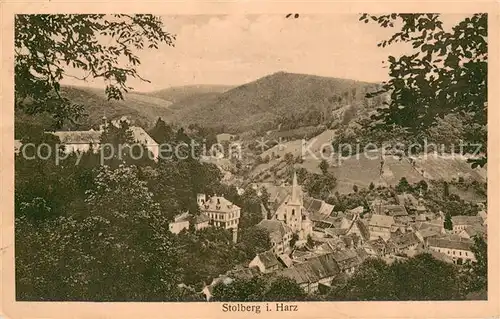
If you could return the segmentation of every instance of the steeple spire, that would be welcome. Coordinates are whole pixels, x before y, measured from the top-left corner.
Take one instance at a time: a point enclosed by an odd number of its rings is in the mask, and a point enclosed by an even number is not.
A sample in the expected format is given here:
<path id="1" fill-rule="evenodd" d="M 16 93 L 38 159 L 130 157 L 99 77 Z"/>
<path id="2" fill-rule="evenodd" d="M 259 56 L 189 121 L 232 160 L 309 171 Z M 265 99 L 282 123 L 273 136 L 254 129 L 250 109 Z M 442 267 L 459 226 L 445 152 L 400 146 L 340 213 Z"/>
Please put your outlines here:
<path id="1" fill-rule="evenodd" d="M 298 185 L 296 172 L 294 171 L 293 179 L 292 183 L 292 187 L 291 202 L 293 202 L 294 203 L 299 201 L 299 187 Z"/>

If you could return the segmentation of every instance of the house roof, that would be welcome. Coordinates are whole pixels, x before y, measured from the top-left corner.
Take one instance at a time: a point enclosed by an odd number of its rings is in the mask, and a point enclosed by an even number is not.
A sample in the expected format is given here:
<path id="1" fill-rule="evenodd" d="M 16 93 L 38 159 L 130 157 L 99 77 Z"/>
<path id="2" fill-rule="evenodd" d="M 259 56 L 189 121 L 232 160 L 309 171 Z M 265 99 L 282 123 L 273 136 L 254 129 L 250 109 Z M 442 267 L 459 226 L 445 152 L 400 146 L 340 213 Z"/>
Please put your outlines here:
<path id="1" fill-rule="evenodd" d="M 423 252 L 429 253 L 436 259 L 446 262 L 451 263 L 453 262 L 453 259 L 447 255 L 443 253 L 430 249 Z"/>
<path id="2" fill-rule="evenodd" d="M 413 228 L 416 230 L 431 229 L 437 232 L 440 232 L 443 227 L 443 223 L 439 221 L 440 222 L 435 221 L 437 222 L 415 222 L 417 223 L 413 224 Z"/>
<path id="3" fill-rule="evenodd" d="M 343 251 L 338 251 L 333 254 L 333 258 L 337 263 L 340 269 L 344 269 L 354 267 L 358 265 L 362 262 L 361 258 L 358 255 L 355 250 L 341 250 Z"/>
<path id="4" fill-rule="evenodd" d="M 380 237 L 376 239 L 368 241 L 367 244 L 378 254 L 380 254 L 386 249 L 387 245 L 385 241 L 381 238 Z"/>
<path id="5" fill-rule="evenodd" d="M 437 236 L 440 234 L 440 231 L 435 229 L 436 228 L 425 228 L 418 230 L 419 234 L 425 239 L 426 238 Z"/>
<path id="6" fill-rule="evenodd" d="M 485 227 L 482 225 L 469 225 L 463 230 L 471 237 L 484 234 L 486 233 L 486 227 Z"/>
<path id="7" fill-rule="evenodd" d="M 293 264 L 293 262 L 291 258 L 286 254 L 280 254 L 279 256 L 278 254 L 278 259 L 288 268 L 292 266 Z"/>
<path id="8" fill-rule="evenodd" d="M 425 222 L 427 219 L 425 214 L 418 214 L 416 217 L 416 221 L 418 221 Z"/>
<path id="9" fill-rule="evenodd" d="M 326 242 L 322 244 L 317 248 L 317 251 L 326 253 L 330 253 L 334 252 L 333 248 Z"/>
<path id="10" fill-rule="evenodd" d="M 364 222 L 359 219 L 358 218 L 355 222 L 355 226 L 357 226 L 364 240 L 368 240 L 370 236 L 368 228 Z"/>
<path id="11" fill-rule="evenodd" d="M 323 202 L 323 201 L 316 199 L 312 198 L 310 199 L 306 199 L 304 202 L 304 207 L 311 213 L 319 213 L 321 209 Z"/>
<path id="12" fill-rule="evenodd" d="M 99 144 L 102 132 L 100 131 L 58 131 L 51 134 L 58 136 L 62 144 Z"/>
<path id="13" fill-rule="evenodd" d="M 217 212 L 224 213 L 230 213 L 234 212 L 240 208 L 222 196 L 212 196 L 202 204 L 200 205 L 200 209 L 203 211 Z"/>
<path id="14" fill-rule="evenodd" d="M 328 228 L 324 229 L 325 234 L 329 235 L 333 237 L 337 236 L 344 235 L 347 233 L 348 229 L 334 228 Z"/>
<path id="15" fill-rule="evenodd" d="M 256 255 L 257 256 L 265 267 L 268 268 L 278 265 L 279 265 L 279 261 L 278 260 L 272 251 L 267 251 Z"/>
<path id="16" fill-rule="evenodd" d="M 194 223 L 197 224 L 203 223 L 209 221 L 210 221 L 209 217 L 204 214 L 200 214 L 196 216 L 195 215 L 195 219 Z"/>
<path id="17" fill-rule="evenodd" d="M 465 225 L 482 224 L 483 222 L 482 218 L 479 216 L 472 216 L 458 215 L 456 216 L 452 216 L 452 222 L 454 226 L 459 225 Z"/>
<path id="18" fill-rule="evenodd" d="M 391 216 L 381 215 L 377 214 L 373 214 L 371 218 L 370 217 L 369 226 L 383 227 L 388 228 L 389 228 L 395 223 L 394 218 Z"/>
<path id="19" fill-rule="evenodd" d="M 382 210 L 388 213 L 388 215 L 396 217 L 397 216 L 404 216 L 408 215 L 408 214 L 404 206 L 402 205 L 385 205 Z"/>
<path id="20" fill-rule="evenodd" d="M 348 211 L 351 212 L 353 214 L 360 214 L 364 212 L 364 208 L 363 206 L 359 206 L 355 208 Z"/>
<path id="21" fill-rule="evenodd" d="M 341 237 L 341 238 L 344 243 L 346 247 L 351 248 L 356 247 L 360 242 L 360 237 L 355 233 L 351 233 L 351 234 L 344 236 Z"/>
<path id="22" fill-rule="evenodd" d="M 418 245 L 420 243 L 417 237 L 414 232 L 409 232 L 397 237 L 391 239 L 392 243 L 399 249 L 403 249 L 416 244 Z"/>
<path id="23" fill-rule="evenodd" d="M 295 280 L 298 284 L 307 283 L 317 282 L 322 279 L 329 277 L 334 276 L 340 273 L 340 270 L 336 262 L 333 258 L 333 254 L 324 254 L 310 259 L 302 263 L 296 264 L 292 267 L 285 269 L 278 274 Z"/>
<path id="24" fill-rule="evenodd" d="M 441 238 L 429 238 L 428 243 L 429 246 L 433 247 L 442 248 L 453 249 L 470 251 L 472 244 L 473 243 L 469 240 L 462 239 L 456 238 L 457 239 Z"/>
<path id="25" fill-rule="evenodd" d="M 487 219 L 487 212 L 486 210 L 482 210 L 478 212 L 477 216 L 481 217 L 483 221 Z"/>
<path id="26" fill-rule="evenodd" d="M 271 240 L 279 242 L 281 242 L 283 238 L 286 234 L 291 233 L 291 229 L 285 224 L 281 221 L 277 220 L 269 220 L 265 219 L 261 221 L 256 225 L 259 227 L 267 230 L 270 236 Z"/>
<path id="27" fill-rule="evenodd" d="M 184 213 L 179 214 L 174 217 L 174 222 L 182 222 L 189 221 L 189 214 L 188 212 L 184 212 Z"/>
<path id="28" fill-rule="evenodd" d="M 158 145 L 158 144 L 142 127 L 134 126 L 130 126 L 129 129 L 132 133 L 133 139 L 137 142 L 148 146 L 149 145 Z"/>

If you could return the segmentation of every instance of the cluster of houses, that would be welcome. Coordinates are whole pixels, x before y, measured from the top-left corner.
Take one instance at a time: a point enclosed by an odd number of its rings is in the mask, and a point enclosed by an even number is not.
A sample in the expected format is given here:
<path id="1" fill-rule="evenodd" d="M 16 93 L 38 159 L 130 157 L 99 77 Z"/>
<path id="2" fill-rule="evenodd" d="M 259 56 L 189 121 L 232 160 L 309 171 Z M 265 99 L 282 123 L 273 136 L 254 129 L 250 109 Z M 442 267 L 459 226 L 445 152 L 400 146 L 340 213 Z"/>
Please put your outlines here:
<path id="1" fill-rule="evenodd" d="M 343 212 L 335 211 L 335 207 L 321 200 L 304 197 L 295 175 L 291 186 L 285 185 L 271 189 L 268 207 L 265 217 L 257 226 L 267 230 L 272 246 L 270 250 L 257 254 L 245 269 L 241 269 L 237 272 L 232 271 L 215 278 L 213 282 L 205 287 L 204 294 L 210 300 L 212 287 L 219 282 L 231 281 L 241 276 L 250 276 L 260 273 L 287 277 L 293 279 L 308 293 L 327 290 L 335 278 L 352 275 L 360 264 L 368 258 L 380 258 L 390 263 L 395 260 L 408 258 L 421 253 L 430 253 L 436 258 L 449 263 L 462 264 L 476 261 L 472 249 L 474 236 L 483 236 L 486 240 L 487 213 L 484 205 L 477 216 L 464 216 L 458 215 L 452 217 L 453 230 L 444 229 L 444 214 L 429 212 L 421 195 L 419 199 L 410 194 L 397 195 L 397 202 L 390 203 L 380 199 L 376 199 L 369 203 L 369 211 L 362 206 Z M 307 244 L 309 235 L 314 244 Z"/>

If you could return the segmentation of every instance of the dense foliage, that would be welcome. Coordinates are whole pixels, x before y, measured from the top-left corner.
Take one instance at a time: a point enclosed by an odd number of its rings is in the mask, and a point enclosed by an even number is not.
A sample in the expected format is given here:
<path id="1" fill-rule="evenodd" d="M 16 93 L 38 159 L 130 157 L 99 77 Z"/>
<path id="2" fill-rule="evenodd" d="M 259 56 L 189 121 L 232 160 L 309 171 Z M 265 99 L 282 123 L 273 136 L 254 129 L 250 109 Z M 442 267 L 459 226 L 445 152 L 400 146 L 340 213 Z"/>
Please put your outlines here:
<path id="1" fill-rule="evenodd" d="M 141 78 L 136 69 L 140 62 L 137 52 L 146 48 L 157 48 L 161 44 L 173 45 L 174 36 L 163 30 L 163 23 L 159 17 L 151 15 L 99 15 L 65 14 L 56 15 L 40 14 L 29 15 L 17 15 L 15 22 L 15 101 L 16 109 L 23 109 L 27 114 L 48 113 L 54 118 L 54 127 L 61 127 L 65 120 L 78 121 L 83 114 L 83 106 L 75 104 L 61 95 L 61 80 L 71 75 L 70 69 L 79 70 L 85 74 L 81 79 L 94 78 L 102 78 L 107 82 L 106 93 L 109 99 L 123 99 L 123 93 L 130 89 L 126 83 L 129 78 Z"/>
<path id="2" fill-rule="evenodd" d="M 64 158 L 62 151 L 54 149 L 59 139 L 54 135 L 36 132 L 24 139 L 38 145 L 43 142 L 53 146 L 46 159 L 26 157 L 21 154 L 16 155 L 15 163 L 16 255 L 16 281 L 19 300 L 93 300 L 108 301 L 126 300 L 143 301 L 188 299 L 193 297 L 193 292 L 181 291 L 176 285 L 183 283 L 198 291 L 215 277 L 241 263 L 245 264 L 258 253 L 270 248 L 268 235 L 261 228 L 251 227 L 262 219 L 260 197 L 251 189 L 240 196 L 235 188 L 221 184 L 221 172 L 215 165 L 202 163 L 191 157 L 184 160 L 172 159 L 153 161 L 144 153 L 144 158 L 114 157 L 100 166 L 100 152 L 75 153 Z M 198 215 L 196 193 L 224 194 L 242 208 L 241 232 L 238 244 L 232 243 L 232 233 L 217 227 L 199 231 L 189 230 L 175 236 L 169 232 L 168 222 L 177 214 L 186 210 Z M 102 135 L 100 143 L 122 144 L 123 153 L 127 152 L 126 143 L 130 141 L 130 132 L 127 125 L 107 128 Z M 164 141 L 175 144 L 194 138 L 203 138 L 203 130 L 191 128 L 189 135 L 181 129 L 174 133 L 160 124 L 155 134 L 165 136 Z M 25 154 L 32 156 L 33 148 L 25 148 Z M 56 150 L 62 158 L 56 163 Z"/>
<path id="3" fill-rule="evenodd" d="M 396 261 L 390 265 L 381 260 L 371 259 L 364 262 L 352 277 L 348 278 L 343 282 L 335 284 L 327 299 L 336 300 L 450 300 L 462 298 L 461 293 L 461 283 L 458 271 L 453 264 L 449 264 L 435 259 L 430 255 L 422 254 L 404 261 Z"/>
<path id="4" fill-rule="evenodd" d="M 221 283 L 217 284 L 214 288 L 213 294 L 216 301 L 297 301 L 304 300 L 306 296 L 304 291 L 294 280 L 284 277 L 272 277 L 256 276 L 250 279 L 237 279 L 228 284 Z"/>
<path id="5" fill-rule="evenodd" d="M 382 27 L 399 29 L 387 40 L 381 41 L 378 45 L 383 47 L 400 42 L 410 43 L 414 50 L 410 54 L 397 57 L 389 56 L 388 63 L 390 80 L 385 83 L 379 92 L 374 92 L 371 96 L 381 93 L 390 93 L 390 101 L 383 107 L 377 109 L 377 113 L 371 116 L 374 129 L 385 131 L 391 128 L 400 127 L 417 137 L 422 137 L 437 124 L 439 119 L 451 114 L 456 114 L 462 117 L 469 116 L 466 143 L 481 143 L 481 151 L 486 154 L 487 128 L 487 91 L 488 47 L 487 38 L 488 32 L 487 13 L 478 13 L 465 18 L 448 31 L 444 27 L 439 14 L 391 14 L 375 16 L 364 14 L 359 18 L 366 23 L 373 21 Z M 472 163 L 483 166 L 486 162 L 486 156 Z"/>

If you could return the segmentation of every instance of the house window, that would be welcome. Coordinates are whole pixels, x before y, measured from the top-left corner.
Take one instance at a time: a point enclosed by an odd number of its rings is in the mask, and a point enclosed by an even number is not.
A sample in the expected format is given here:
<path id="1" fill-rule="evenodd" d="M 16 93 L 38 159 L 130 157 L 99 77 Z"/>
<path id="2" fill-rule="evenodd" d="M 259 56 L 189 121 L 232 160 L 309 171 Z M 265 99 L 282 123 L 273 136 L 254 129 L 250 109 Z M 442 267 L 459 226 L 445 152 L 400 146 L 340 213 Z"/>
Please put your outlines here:
<path id="1" fill-rule="evenodd" d="M 292 216 L 296 215 L 295 214 L 295 209 L 292 209 Z"/>

